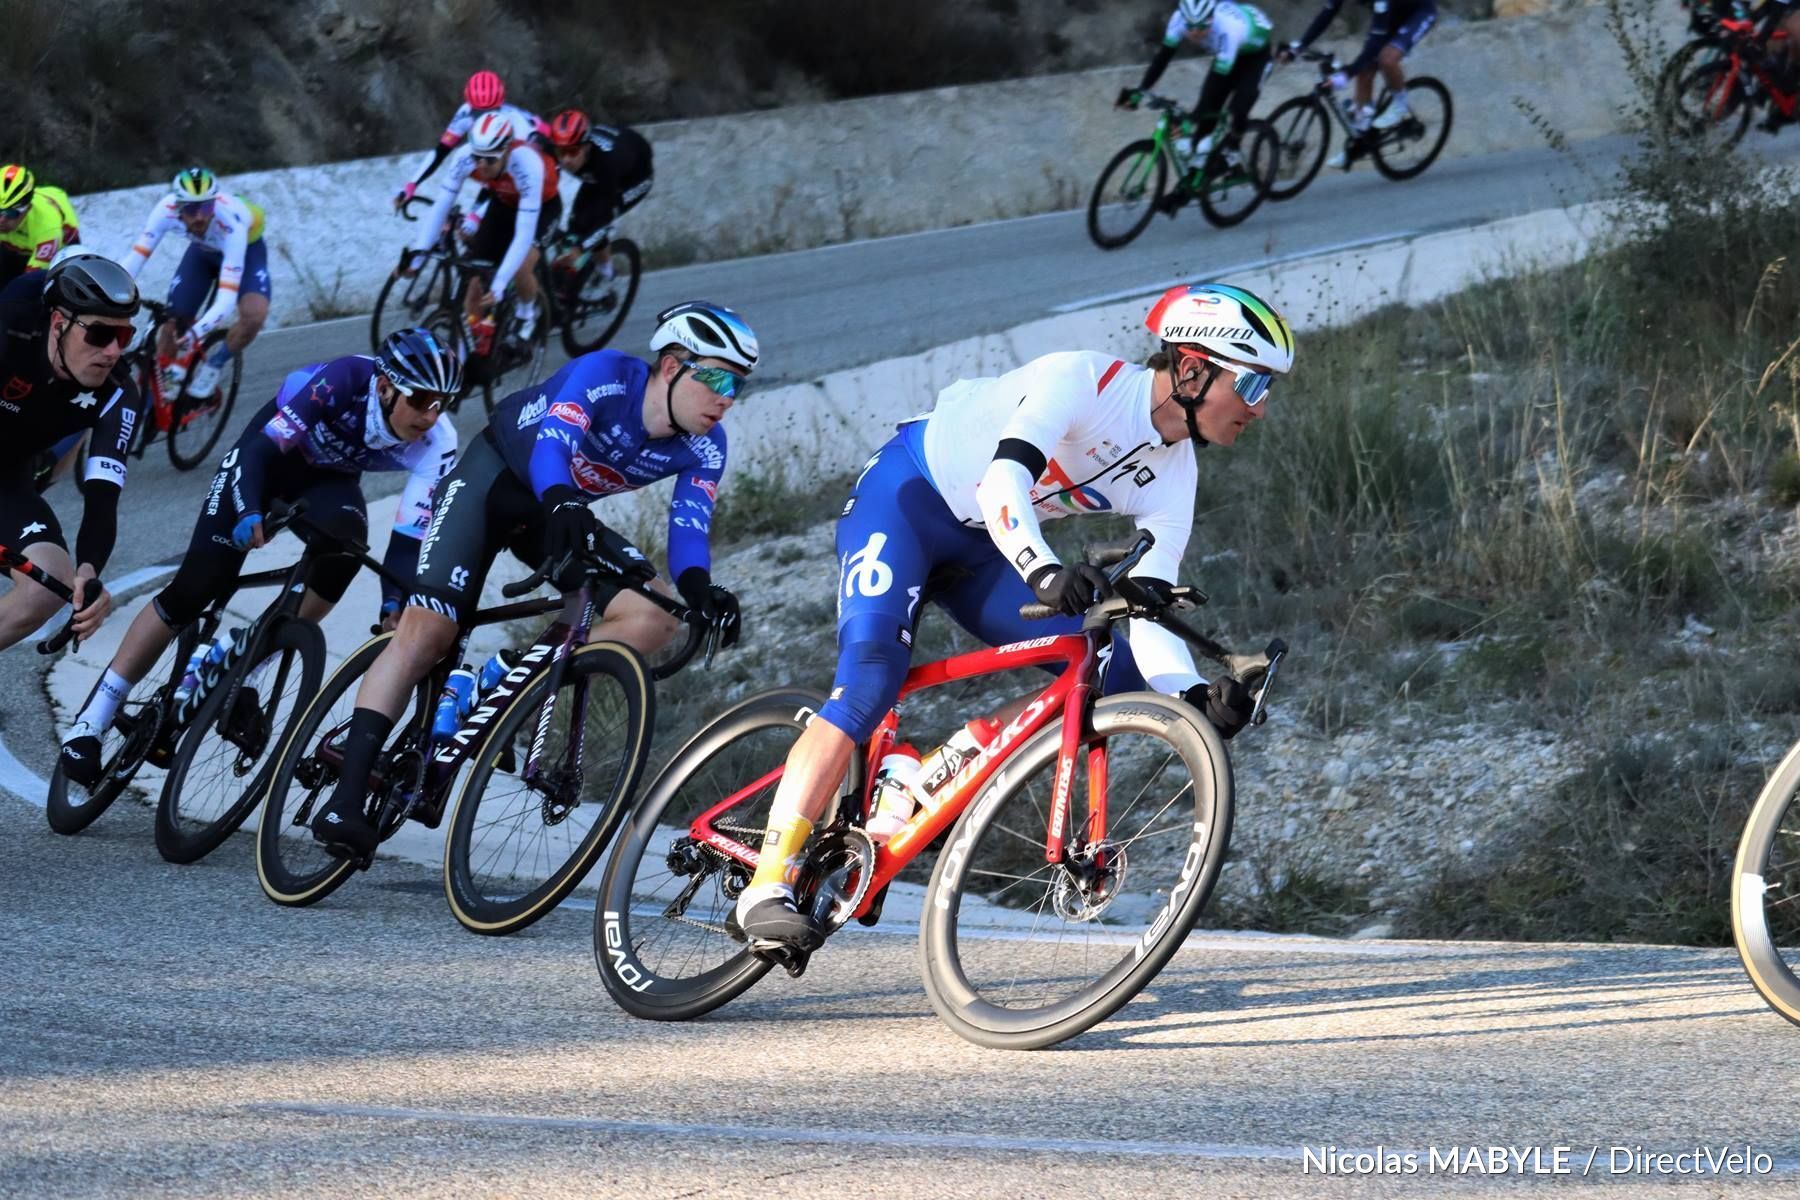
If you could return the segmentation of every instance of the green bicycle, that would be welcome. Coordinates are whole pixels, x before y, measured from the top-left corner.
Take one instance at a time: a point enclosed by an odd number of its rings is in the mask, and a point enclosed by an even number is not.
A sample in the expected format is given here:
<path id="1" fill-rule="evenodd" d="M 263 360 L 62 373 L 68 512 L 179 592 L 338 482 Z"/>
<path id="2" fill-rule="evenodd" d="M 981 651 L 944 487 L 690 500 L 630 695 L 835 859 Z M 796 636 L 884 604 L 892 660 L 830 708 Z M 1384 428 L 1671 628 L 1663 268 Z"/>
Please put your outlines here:
<path id="1" fill-rule="evenodd" d="M 1127 144 L 1110 161 L 1099 177 L 1088 206 L 1088 231 L 1095 244 L 1104 249 L 1121 248 L 1141 234 L 1159 210 L 1173 216 L 1189 199 L 1197 199 L 1205 218 L 1217 227 L 1228 227 L 1244 221 L 1268 195 L 1278 161 L 1278 144 L 1273 127 L 1259 118 L 1244 122 L 1237 147 L 1216 149 L 1200 162 L 1198 154 L 1182 154 L 1177 138 L 1196 138 L 1196 125 L 1182 114 L 1185 106 L 1173 99 L 1153 95 L 1145 97 L 1144 106 L 1160 113 L 1153 136 Z M 1215 143 L 1223 143 L 1228 127 L 1229 115 L 1222 114 L 1212 133 Z"/>

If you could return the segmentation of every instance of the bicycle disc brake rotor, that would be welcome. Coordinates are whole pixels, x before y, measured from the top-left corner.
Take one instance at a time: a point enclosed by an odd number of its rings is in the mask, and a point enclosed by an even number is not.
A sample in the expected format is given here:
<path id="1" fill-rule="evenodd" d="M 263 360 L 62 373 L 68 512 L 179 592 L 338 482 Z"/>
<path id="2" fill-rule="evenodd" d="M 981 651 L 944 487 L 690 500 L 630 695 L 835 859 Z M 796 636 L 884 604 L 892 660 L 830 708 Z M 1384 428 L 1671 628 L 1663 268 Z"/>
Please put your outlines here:
<path id="1" fill-rule="evenodd" d="M 1125 849 L 1110 841 L 1105 840 L 1084 847 L 1056 871 L 1052 887 L 1052 903 L 1058 915 L 1068 922 L 1090 922 L 1098 919 L 1110 906 L 1121 890 L 1126 875 L 1127 857 Z"/>
<path id="2" fill-rule="evenodd" d="M 829 831 L 819 839 L 803 863 L 796 886 L 797 906 L 809 910 L 827 932 L 834 932 L 848 920 L 866 896 L 873 874 L 875 850 L 872 840 L 860 828 Z"/>

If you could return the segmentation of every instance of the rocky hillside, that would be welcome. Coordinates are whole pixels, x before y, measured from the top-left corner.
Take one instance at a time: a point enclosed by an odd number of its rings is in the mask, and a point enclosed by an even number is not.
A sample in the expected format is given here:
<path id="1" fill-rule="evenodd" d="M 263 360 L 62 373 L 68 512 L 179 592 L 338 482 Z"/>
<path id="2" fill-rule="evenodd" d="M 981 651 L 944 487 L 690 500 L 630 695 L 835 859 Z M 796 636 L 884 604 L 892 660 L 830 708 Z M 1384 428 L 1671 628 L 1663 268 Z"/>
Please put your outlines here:
<path id="1" fill-rule="evenodd" d="M 627 122 L 689 117 L 1146 60 L 1171 4 L 1166 0 L 1111 5 L 1097 0 L 912 0 L 903 4 L 846 4 L 838 0 L 693 0 L 677 9 L 634 3 L 593 4 L 567 0 L 246 0 L 223 6 L 164 0 L 0 0 L 0 100 L 10 119 L 0 158 L 21 158 L 46 177 L 77 191 L 149 182 L 191 158 L 233 171 L 400 152 L 430 144 L 474 68 L 498 69 L 516 100 L 544 112 L 575 102 Z M 1313 10 L 1313 0 L 1267 0 L 1278 30 L 1298 30 Z M 1471 16 L 1487 16 L 1492 0 L 1458 0 L 1451 6 Z M 1361 9 L 1341 20 L 1342 32 L 1362 21 Z"/>

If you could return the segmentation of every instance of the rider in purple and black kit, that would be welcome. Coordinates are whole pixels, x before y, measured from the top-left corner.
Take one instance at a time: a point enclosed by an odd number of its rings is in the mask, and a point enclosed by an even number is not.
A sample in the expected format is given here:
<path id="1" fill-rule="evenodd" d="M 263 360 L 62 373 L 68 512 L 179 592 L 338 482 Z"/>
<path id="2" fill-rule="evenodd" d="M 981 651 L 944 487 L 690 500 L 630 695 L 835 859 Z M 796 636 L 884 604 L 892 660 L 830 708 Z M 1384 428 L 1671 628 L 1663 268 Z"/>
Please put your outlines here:
<path id="1" fill-rule="evenodd" d="M 61 757 L 65 776 L 88 788 L 99 778 L 101 739 L 122 702 L 177 634 L 212 602 L 233 592 L 248 552 L 264 544 L 263 519 L 273 501 L 306 502 L 308 521 L 330 537 L 359 542 L 367 537 L 366 505 L 360 484 L 364 472 L 405 471 L 408 475 L 383 564 L 402 581 L 413 577 L 434 488 L 456 460 L 457 438 L 453 424 L 439 419 L 445 402 L 462 390 L 462 368 L 455 350 L 424 329 L 405 329 L 388 336 L 375 357 L 352 355 L 297 370 L 286 378 L 277 396 L 260 410 L 220 464 L 204 501 L 187 551 L 173 579 L 140 611 L 66 736 Z M 327 556 L 312 563 L 299 615 L 310 622 L 320 620 L 342 597 L 359 566 L 355 559 Z M 382 619 L 391 625 L 400 606 L 400 589 L 383 580 Z"/>
<path id="2" fill-rule="evenodd" d="M 718 629 L 722 647 L 738 639 L 738 603 L 732 592 L 711 582 L 710 531 L 713 507 L 727 461 L 723 419 L 759 358 L 756 336 L 734 311 L 698 300 L 662 312 L 651 340 L 652 363 L 607 349 L 575 358 L 544 382 L 503 399 L 440 489 L 419 562 L 417 582 L 394 637 L 364 675 L 345 737 L 338 785 L 312 824 L 314 838 L 339 852 L 361 857 L 379 841 L 363 805 L 371 767 L 417 685 L 453 646 L 460 627 L 475 612 L 489 568 L 502 548 L 528 564 L 551 563 L 551 581 L 567 593 L 582 585 L 584 556 L 601 558 L 629 583 L 650 581 L 656 572 L 638 548 L 597 521 L 591 502 L 675 476 L 668 536 L 670 572 L 686 604 Z M 603 615 L 588 639 L 621 641 L 648 655 L 672 640 L 681 625 L 637 592 L 604 585 L 594 588 L 594 605 Z"/>

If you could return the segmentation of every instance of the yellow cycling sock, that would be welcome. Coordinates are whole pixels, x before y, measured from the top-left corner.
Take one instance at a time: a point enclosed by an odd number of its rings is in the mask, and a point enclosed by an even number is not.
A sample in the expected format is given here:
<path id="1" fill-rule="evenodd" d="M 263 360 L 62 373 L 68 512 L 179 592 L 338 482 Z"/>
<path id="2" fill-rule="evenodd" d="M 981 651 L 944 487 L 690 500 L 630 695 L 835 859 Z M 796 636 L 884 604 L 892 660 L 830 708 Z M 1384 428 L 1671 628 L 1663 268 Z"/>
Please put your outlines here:
<path id="1" fill-rule="evenodd" d="M 798 815 L 788 817 L 772 816 L 768 824 L 760 852 L 758 865 L 747 892 L 753 890 L 761 895 L 778 889 L 790 892 L 797 877 L 803 848 L 814 827 L 812 822 Z"/>

